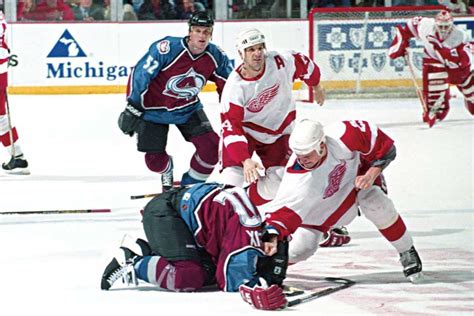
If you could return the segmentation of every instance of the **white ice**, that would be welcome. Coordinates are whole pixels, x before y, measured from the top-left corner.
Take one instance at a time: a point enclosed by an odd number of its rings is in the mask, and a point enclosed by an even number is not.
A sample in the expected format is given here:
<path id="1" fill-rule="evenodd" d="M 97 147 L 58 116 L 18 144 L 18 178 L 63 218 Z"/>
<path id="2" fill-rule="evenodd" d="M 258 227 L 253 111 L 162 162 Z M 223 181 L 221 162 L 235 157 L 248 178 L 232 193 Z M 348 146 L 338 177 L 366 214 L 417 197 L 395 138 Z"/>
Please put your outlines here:
<path id="1" fill-rule="evenodd" d="M 19 131 L 22 148 L 30 164 L 31 176 L 0 176 L 0 212 L 19 211 L 80 209 L 111 209 L 112 213 L 98 214 L 27 215 L 0 215 L 0 315 L 191 315 L 248 315 L 261 313 L 244 304 L 238 294 L 215 292 L 193 293 L 168 293 L 143 284 L 137 289 L 119 289 L 106 292 L 99 289 L 100 276 L 113 251 L 125 233 L 143 237 L 139 211 L 148 200 L 130 200 L 131 195 L 159 192 L 160 188 L 159 176 L 147 170 L 142 155 L 135 150 L 135 139 L 121 134 L 117 126 L 117 118 L 124 105 L 124 95 L 19 96 L 14 94 L 10 98 L 12 118 Z M 389 187 L 389 192 L 413 237 L 424 265 L 425 283 L 417 285 L 409 284 L 403 277 L 397 253 L 365 218 L 359 217 L 348 227 L 353 239 L 349 245 L 341 248 L 321 249 L 307 261 L 290 267 L 288 283 L 308 289 L 317 288 L 324 277 L 344 277 L 357 282 L 353 287 L 283 311 L 292 315 L 474 315 L 473 150 L 474 120 L 464 107 L 462 97 L 452 99 L 452 108 L 446 120 L 430 129 L 421 122 L 421 108 L 417 99 L 330 100 L 321 108 L 306 103 L 299 106 L 301 113 L 319 118 L 324 123 L 347 119 L 367 119 L 377 124 L 396 141 L 398 157 L 385 172 Z M 168 150 L 175 157 L 175 178 L 186 172 L 193 147 L 184 142 L 176 129 L 171 127 Z M 202 98 L 206 112 L 217 131 L 219 124 L 219 109 L 216 93 L 203 93 Z M 0 160 L 7 161 L 10 157 L 2 149 Z"/>

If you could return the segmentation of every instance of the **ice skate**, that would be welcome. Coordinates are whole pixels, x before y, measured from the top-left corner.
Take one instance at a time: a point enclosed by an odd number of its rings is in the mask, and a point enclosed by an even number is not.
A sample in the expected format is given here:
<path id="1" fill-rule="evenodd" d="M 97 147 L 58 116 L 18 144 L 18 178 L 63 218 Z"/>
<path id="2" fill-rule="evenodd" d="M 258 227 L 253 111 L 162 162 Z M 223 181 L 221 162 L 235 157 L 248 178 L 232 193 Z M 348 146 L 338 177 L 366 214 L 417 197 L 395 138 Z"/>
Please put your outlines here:
<path id="1" fill-rule="evenodd" d="M 136 277 L 134 268 L 133 266 L 141 257 L 134 252 L 128 248 L 121 246 L 117 253 L 104 270 L 101 281 L 101 290 L 109 290 L 114 284 L 117 280 L 122 279 L 122 282 L 128 286 L 132 284 L 138 285 L 138 281 Z"/>
<path id="2" fill-rule="evenodd" d="M 163 172 L 161 176 L 162 186 L 162 191 L 165 192 L 170 190 L 173 186 L 173 161 L 171 156 L 169 156 L 169 165 L 165 172 Z"/>
<path id="3" fill-rule="evenodd" d="M 400 261 L 403 267 L 403 272 L 406 278 L 412 283 L 418 283 L 423 280 L 422 267 L 422 263 L 420 257 L 413 245 L 410 249 L 400 254 Z"/>
<path id="4" fill-rule="evenodd" d="M 24 159 L 23 155 L 17 155 L 19 156 L 12 157 L 8 163 L 4 163 L 2 164 L 2 168 L 7 174 L 24 175 L 29 175 L 30 173 L 28 169 L 28 163 L 26 159 Z"/>

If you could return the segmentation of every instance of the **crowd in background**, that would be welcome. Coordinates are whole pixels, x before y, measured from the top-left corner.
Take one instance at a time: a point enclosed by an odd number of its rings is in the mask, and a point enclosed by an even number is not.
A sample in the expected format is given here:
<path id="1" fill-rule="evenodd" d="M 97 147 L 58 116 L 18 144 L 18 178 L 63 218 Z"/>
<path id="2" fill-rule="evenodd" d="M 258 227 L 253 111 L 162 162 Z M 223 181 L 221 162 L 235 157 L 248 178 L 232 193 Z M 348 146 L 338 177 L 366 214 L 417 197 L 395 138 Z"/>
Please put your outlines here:
<path id="1" fill-rule="evenodd" d="M 17 11 L 17 21 L 98 21 L 111 19 L 110 0 L 18 0 Z M 123 21 L 140 20 L 187 20 L 194 10 L 213 12 L 213 0 L 123 0 Z M 272 18 L 283 18 L 288 17 L 286 0 L 234 0 L 229 7 L 231 19 Z M 398 6 L 443 5 L 449 8 L 452 12 L 462 14 L 474 14 L 474 0 L 392 0 L 392 6 Z M 335 7 L 374 6 L 385 6 L 385 0 L 307 0 L 308 11 L 313 8 Z M 296 18 L 300 17 L 299 13 L 300 7 L 299 1 L 294 0 L 291 17 Z"/>
<path id="2" fill-rule="evenodd" d="M 93 21 L 110 20 L 111 16 L 111 11 L 110 0 L 18 0 L 17 11 L 17 21 Z M 123 20 L 171 20 L 188 19 L 192 12 L 212 10 L 212 1 L 206 0 L 124 0 L 123 7 Z"/>

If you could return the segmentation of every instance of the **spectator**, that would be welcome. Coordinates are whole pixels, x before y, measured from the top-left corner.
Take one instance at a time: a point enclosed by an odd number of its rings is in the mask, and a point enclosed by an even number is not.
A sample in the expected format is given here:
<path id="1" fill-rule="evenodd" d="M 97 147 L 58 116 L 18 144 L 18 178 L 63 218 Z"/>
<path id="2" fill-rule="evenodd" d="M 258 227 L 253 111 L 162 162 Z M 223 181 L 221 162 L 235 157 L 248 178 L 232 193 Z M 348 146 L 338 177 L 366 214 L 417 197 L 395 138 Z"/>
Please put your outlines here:
<path id="1" fill-rule="evenodd" d="M 145 0 L 143 4 L 140 7 L 137 14 L 139 20 L 154 20 L 175 19 L 176 17 L 176 13 L 173 8 L 171 4 L 165 0 Z"/>
<path id="2" fill-rule="evenodd" d="M 438 0 L 439 4 L 444 6 L 450 11 L 454 14 L 463 14 L 467 13 L 468 4 L 467 1 L 463 0 Z"/>
<path id="3" fill-rule="evenodd" d="M 177 3 L 176 10 L 178 19 L 189 19 L 193 12 L 197 9 L 195 6 L 194 0 L 179 0 L 175 3 Z"/>
<path id="4" fill-rule="evenodd" d="M 104 7 L 94 3 L 93 0 L 80 0 L 78 5 L 74 6 L 73 9 L 75 20 L 91 21 L 98 20 L 104 20 Z"/>
<path id="5" fill-rule="evenodd" d="M 47 21 L 74 21 L 74 14 L 71 8 L 61 0 L 43 0 L 37 4 L 36 10 L 27 14 L 23 13 L 23 17 L 28 20 Z"/>
<path id="6" fill-rule="evenodd" d="M 135 10 L 131 1 L 129 0 L 123 5 L 123 20 L 126 21 L 134 21 L 138 20 L 138 18 L 135 12 Z"/>
<path id="7" fill-rule="evenodd" d="M 29 19 L 24 16 L 28 16 L 28 15 L 36 10 L 36 4 L 35 0 L 19 0 L 17 7 L 17 20 L 20 21 L 24 21 Z"/>

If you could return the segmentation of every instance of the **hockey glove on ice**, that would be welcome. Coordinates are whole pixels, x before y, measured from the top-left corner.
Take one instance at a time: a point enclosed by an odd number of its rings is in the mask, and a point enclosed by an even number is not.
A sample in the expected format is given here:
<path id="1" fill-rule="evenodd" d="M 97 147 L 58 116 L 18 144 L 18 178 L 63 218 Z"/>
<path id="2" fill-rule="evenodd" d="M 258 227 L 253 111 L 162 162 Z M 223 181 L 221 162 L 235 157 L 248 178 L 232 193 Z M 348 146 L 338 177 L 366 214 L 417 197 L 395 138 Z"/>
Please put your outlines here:
<path id="1" fill-rule="evenodd" d="M 333 228 L 329 230 L 329 231 L 325 233 L 324 238 L 320 243 L 319 247 L 335 247 L 344 245 L 350 242 L 351 238 L 346 228 L 345 227 L 342 227 L 338 228 Z"/>
<path id="2" fill-rule="evenodd" d="M 133 136 L 135 132 L 136 132 L 142 116 L 143 112 L 141 111 L 129 104 L 128 103 L 125 109 L 120 115 L 118 121 L 119 128 L 121 129 L 124 134 L 131 136 Z"/>
<path id="3" fill-rule="evenodd" d="M 257 309 L 264 310 L 274 310 L 282 308 L 286 306 L 287 301 L 283 292 L 282 288 L 274 284 L 269 287 L 264 279 L 260 278 L 261 285 L 255 285 L 251 287 L 247 285 L 242 285 L 239 287 L 239 291 L 244 301 L 253 306 Z"/>

